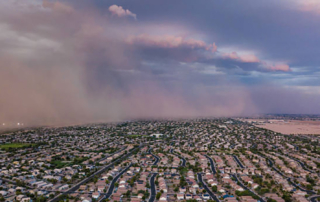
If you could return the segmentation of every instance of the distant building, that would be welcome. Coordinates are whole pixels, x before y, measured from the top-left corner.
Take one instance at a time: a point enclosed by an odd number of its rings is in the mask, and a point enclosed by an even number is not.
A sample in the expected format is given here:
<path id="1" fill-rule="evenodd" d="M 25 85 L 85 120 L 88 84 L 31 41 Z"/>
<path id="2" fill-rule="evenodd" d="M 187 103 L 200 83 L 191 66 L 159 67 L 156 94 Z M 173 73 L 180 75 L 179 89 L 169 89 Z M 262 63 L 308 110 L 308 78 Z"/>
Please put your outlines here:
<path id="1" fill-rule="evenodd" d="M 163 134 L 159 133 L 155 133 L 150 135 L 153 137 L 154 137 L 158 138 L 163 136 Z"/>

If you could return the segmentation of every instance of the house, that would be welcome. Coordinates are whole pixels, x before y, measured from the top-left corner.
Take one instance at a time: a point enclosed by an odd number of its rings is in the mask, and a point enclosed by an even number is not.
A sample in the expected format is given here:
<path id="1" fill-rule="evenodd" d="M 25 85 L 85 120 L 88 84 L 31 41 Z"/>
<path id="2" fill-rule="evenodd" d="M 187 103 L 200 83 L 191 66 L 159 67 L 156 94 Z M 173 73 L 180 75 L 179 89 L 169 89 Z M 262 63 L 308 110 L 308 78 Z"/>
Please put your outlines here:
<path id="1" fill-rule="evenodd" d="M 29 197 L 24 197 L 19 201 L 22 202 L 30 202 L 31 200 L 31 198 Z"/>
<path id="2" fill-rule="evenodd" d="M 190 194 L 186 194 L 185 197 L 187 200 L 192 199 L 194 197 Z"/>
<path id="3" fill-rule="evenodd" d="M 84 202 L 91 202 L 92 200 L 90 199 L 92 198 L 86 197 L 81 201 Z"/>
<path id="4" fill-rule="evenodd" d="M 69 185 L 65 184 L 67 185 L 61 185 L 63 186 L 59 187 L 59 191 L 65 190 L 69 188 Z"/>
<path id="5" fill-rule="evenodd" d="M 95 192 L 93 193 L 92 194 L 92 198 L 97 199 L 100 197 L 100 193 L 99 192 Z"/>
<path id="6" fill-rule="evenodd" d="M 185 193 L 186 192 L 186 188 L 184 187 L 180 187 L 179 190 L 180 193 Z"/>
<path id="7" fill-rule="evenodd" d="M 159 200 L 161 202 L 167 202 L 167 195 L 166 194 L 162 194 Z"/>
<path id="8" fill-rule="evenodd" d="M 1 190 L 0 193 L 0 195 L 5 196 L 9 193 L 8 192 L 3 190 Z"/>
<path id="9" fill-rule="evenodd" d="M 159 138 L 163 136 L 164 135 L 159 133 L 156 133 L 149 135 L 153 137 Z"/>
<path id="10" fill-rule="evenodd" d="M 97 188 L 98 193 L 99 192 L 103 192 L 105 190 L 105 186 L 101 185 L 100 184 Z"/>
<path id="11" fill-rule="evenodd" d="M 142 193 L 138 194 L 137 198 L 138 197 L 140 199 L 142 199 L 144 195 Z"/>
<path id="12" fill-rule="evenodd" d="M 255 183 L 253 183 L 252 186 L 253 189 L 255 189 L 259 187 L 259 184 Z"/>
<path id="13" fill-rule="evenodd" d="M 141 199 L 139 198 L 131 198 L 130 202 L 141 202 Z M 115 201 L 115 200 L 114 199 L 114 201 Z"/>
<path id="14" fill-rule="evenodd" d="M 183 193 L 178 193 L 177 195 L 177 199 L 180 200 L 184 200 L 184 198 L 185 198 Z"/>
<path id="15" fill-rule="evenodd" d="M 196 201 L 202 201 L 202 198 L 200 196 L 196 195 L 193 197 Z"/>
<path id="16" fill-rule="evenodd" d="M 252 198 L 251 196 L 241 196 L 240 199 L 241 197 L 241 201 L 246 202 L 257 202 L 257 200 Z"/>
<path id="17" fill-rule="evenodd" d="M 203 199 L 208 200 L 210 199 L 210 195 L 208 194 L 203 194 L 202 197 Z"/>

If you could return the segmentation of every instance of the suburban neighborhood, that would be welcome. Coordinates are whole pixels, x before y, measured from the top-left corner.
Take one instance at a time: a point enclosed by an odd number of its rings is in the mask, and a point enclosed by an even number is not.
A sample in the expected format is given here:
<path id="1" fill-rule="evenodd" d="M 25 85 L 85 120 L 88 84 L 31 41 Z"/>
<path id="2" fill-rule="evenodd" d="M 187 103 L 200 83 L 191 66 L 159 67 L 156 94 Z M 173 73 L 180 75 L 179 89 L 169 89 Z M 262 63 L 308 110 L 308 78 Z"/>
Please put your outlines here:
<path id="1" fill-rule="evenodd" d="M 130 121 L 121 123 L 99 124 L 51 128 L 46 127 L 20 130 L 1 134 L 0 139 L 0 201 L 43 202 L 57 202 L 61 201 L 76 202 L 100 202 L 104 201 L 133 202 L 213 201 L 220 202 L 301 202 L 316 201 L 320 193 L 320 156 L 319 135 L 301 136 L 285 135 L 258 127 L 240 119 L 197 119 L 193 120 Z"/>

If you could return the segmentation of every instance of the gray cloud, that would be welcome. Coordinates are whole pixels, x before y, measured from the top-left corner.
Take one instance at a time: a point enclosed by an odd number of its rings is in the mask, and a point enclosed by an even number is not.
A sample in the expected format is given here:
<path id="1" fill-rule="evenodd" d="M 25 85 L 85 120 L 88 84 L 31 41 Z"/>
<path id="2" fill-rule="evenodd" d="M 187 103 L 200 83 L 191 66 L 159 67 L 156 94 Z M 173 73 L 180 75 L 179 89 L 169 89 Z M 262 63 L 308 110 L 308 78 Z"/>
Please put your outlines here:
<path id="1" fill-rule="evenodd" d="M 210 96 L 206 94 L 205 88 L 195 88 L 190 92 L 186 93 L 183 86 L 169 88 L 163 83 L 162 78 L 150 70 L 141 69 L 143 54 L 140 58 L 135 54 L 136 48 L 127 44 L 124 38 L 107 30 L 111 29 L 118 30 L 118 26 L 108 22 L 109 19 L 104 16 L 85 10 L 78 11 L 69 4 L 61 2 L 50 2 L 44 1 L 43 4 L 33 5 L 7 4 L 7 8 L 1 12 L 1 34 L 0 38 L 2 47 L 0 57 L 1 69 L 0 83 L 4 87 L 1 93 L 1 111 L 0 122 L 23 122 L 27 124 L 46 124 L 75 123 L 93 121 L 112 121 L 130 118 L 153 117 L 185 117 L 209 115 L 218 116 L 245 113 L 246 98 L 238 91 L 228 93 L 215 89 Z M 188 46 L 211 51 L 213 45 L 204 45 L 194 40 L 185 40 L 182 49 L 189 49 Z M 242 102 L 225 104 L 226 99 L 234 100 L 235 96 Z M 21 18 L 24 22 L 16 20 Z M 21 11 L 17 15 L 17 10 Z"/>
<path id="2" fill-rule="evenodd" d="M 317 58 L 313 58 L 317 48 L 317 40 L 311 48 L 311 40 L 316 34 L 303 35 L 310 30 L 317 32 L 317 28 L 311 28 L 315 21 L 308 22 L 304 27 L 307 31 L 299 30 L 296 26 L 302 26 L 310 13 L 286 9 L 285 4 L 278 4 L 274 1 L 260 4 L 250 1 L 251 9 L 239 1 L 231 5 L 223 4 L 218 1 L 202 2 L 162 1 L 163 4 L 147 1 L 100 1 L 95 4 L 84 1 L 71 1 L 66 1 L 6 2 L 0 6 L 0 72 L 0 84 L 2 88 L 0 92 L 0 122 L 24 122 L 30 125 L 43 124 L 78 123 L 100 121 L 114 121 L 135 118 L 215 116 L 245 115 L 262 112 L 292 112 L 311 113 L 313 108 L 318 108 L 318 94 L 311 94 L 303 86 L 320 86 L 316 80 L 308 82 L 311 74 L 315 77 Z M 115 4 L 121 6 L 125 12 L 115 13 L 113 17 L 108 8 Z M 302 16 L 301 21 L 294 23 L 293 19 L 287 19 L 297 13 Z M 280 11 L 287 13 L 277 22 L 271 22 L 272 19 L 280 16 Z M 139 16 L 139 21 L 122 17 L 134 17 L 132 11 Z M 261 11 L 259 6 L 267 6 L 267 11 Z M 150 10 L 142 9 L 140 4 L 148 6 Z M 286 64 L 290 64 L 291 72 L 282 72 L 289 68 Z M 302 78 L 298 81 L 292 81 L 296 77 Z M 281 23 L 289 24 L 286 29 Z M 305 65 L 304 70 L 298 65 Z M 291 34 L 290 28 L 296 35 Z M 195 18 L 191 13 L 197 14 Z"/>

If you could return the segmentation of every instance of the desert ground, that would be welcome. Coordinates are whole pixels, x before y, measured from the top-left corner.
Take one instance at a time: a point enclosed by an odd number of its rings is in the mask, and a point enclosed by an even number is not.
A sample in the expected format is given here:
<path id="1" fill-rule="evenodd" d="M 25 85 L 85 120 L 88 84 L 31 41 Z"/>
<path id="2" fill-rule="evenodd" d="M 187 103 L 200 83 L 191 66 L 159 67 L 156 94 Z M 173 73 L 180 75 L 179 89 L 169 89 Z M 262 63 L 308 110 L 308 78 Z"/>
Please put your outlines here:
<path id="1" fill-rule="evenodd" d="M 276 120 L 269 120 L 269 123 L 258 124 L 255 126 L 262 128 L 268 129 L 277 132 L 284 134 L 320 134 L 320 121 L 298 121 L 292 120 L 288 121 Z"/>

